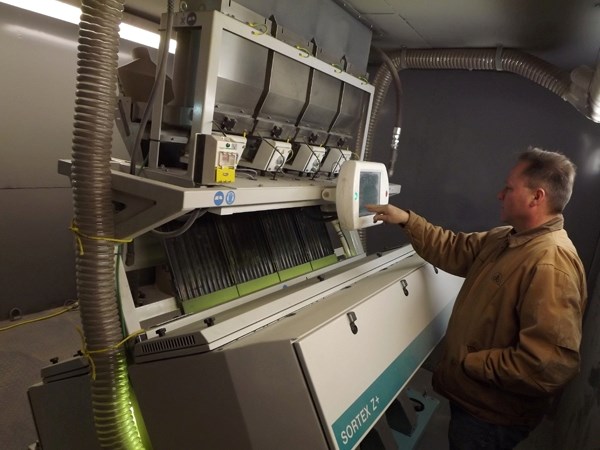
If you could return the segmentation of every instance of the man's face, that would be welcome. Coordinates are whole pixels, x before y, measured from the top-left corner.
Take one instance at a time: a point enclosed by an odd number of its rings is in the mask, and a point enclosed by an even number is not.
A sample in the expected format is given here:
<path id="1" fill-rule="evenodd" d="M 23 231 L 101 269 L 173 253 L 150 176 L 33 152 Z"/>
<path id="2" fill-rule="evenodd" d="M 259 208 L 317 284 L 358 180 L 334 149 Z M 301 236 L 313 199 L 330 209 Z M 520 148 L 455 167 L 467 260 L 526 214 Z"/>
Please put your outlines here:
<path id="1" fill-rule="evenodd" d="M 498 199 L 502 202 L 501 215 L 501 220 L 519 230 L 526 223 L 532 211 L 530 207 L 535 196 L 535 190 L 531 189 L 527 186 L 527 178 L 522 173 L 529 163 L 520 161 L 509 173 L 505 186 L 498 194 Z"/>

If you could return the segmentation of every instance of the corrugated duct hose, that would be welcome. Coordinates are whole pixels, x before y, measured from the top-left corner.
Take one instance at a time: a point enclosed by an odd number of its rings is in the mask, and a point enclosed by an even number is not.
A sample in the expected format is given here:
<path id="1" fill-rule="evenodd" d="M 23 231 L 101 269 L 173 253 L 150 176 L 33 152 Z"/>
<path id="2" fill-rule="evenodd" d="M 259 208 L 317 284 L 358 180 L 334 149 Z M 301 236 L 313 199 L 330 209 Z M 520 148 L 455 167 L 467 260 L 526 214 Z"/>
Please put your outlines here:
<path id="1" fill-rule="evenodd" d="M 388 54 L 396 70 L 411 69 L 452 69 L 502 71 L 511 72 L 522 76 L 548 89 L 564 99 L 570 85 L 569 73 L 531 55 L 516 50 L 498 48 L 496 49 L 404 49 Z M 373 79 L 375 90 L 371 118 L 368 129 L 365 151 L 365 159 L 369 160 L 371 150 L 373 143 L 373 135 L 381 106 L 386 96 L 392 77 L 391 73 L 386 64 L 381 64 Z M 390 159 L 396 161 L 395 156 Z"/>
<path id="2" fill-rule="evenodd" d="M 123 11 L 123 1 L 115 0 L 96 1 L 83 0 L 79 35 L 77 81 L 71 176 L 74 206 L 74 224 L 77 228 L 81 247 L 76 256 L 77 290 L 87 352 L 104 350 L 100 353 L 92 353 L 95 376 L 91 382 L 93 412 L 98 439 L 102 448 L 121 449 L 143 449 L 131 408 L 126 357 L 123 347 L 112 348 L 123 339 L 115 288 L 115 243 L 110 239 L 114 237 L 114 216 L 111 193 L 110 157 L 116 101 L 116 91 L 119 38 L 118 33 Z"/>

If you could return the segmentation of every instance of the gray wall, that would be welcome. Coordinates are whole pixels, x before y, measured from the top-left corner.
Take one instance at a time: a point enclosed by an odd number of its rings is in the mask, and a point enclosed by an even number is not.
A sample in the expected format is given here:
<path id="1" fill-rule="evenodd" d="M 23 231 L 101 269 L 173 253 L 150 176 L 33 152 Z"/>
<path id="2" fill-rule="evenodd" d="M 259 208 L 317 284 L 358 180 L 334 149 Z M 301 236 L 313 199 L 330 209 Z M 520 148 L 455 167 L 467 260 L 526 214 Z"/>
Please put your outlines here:
<path id="1" fill-rule="evenodd" d="M 6 319 L 12 308 L 18 308 L 25 314 L 62 305 L 66 300 L 75 299 L 74 240 L 68 228 L 72 217 L 72 199 L 68 178 L 57 173 L 57 161 L 61 158 L 70 158 L 76 77 L 76 49 L 78 30 L 77 26 L 15 8 L 0 3 L 0 59 L 2 66 L 0 73 L 0 103 L 3 109 L 0 124 L 0 278 L 0 318 Z M 132 44 L 124 41 L 121 46 L 120 63 L 130 62 Z M 127 157 L 121 140 L 115 132 L 113 156 Z"/>
<path id="2" fill-rule="evenodd" d="M 458 231 L 484 230 L 499 225 L 499 201 L 495 198 L 519 152 L 530 145 L 561 151 L 571 158 L 579 168 L 572 199 L 565 212 L 565 226 L 577 248 L 588 272 L 591 285 L 595 278 L 591 272 L 600 233 L 600 125 L 588 120 L 560 98 L 530 81 L 508 73 L 449 71 L 405 71 L 400 73 L 403 84 L 403 127 L 400 142 L 400 153 L 395 173 L 391 181 L 402 185 L 402 192 L 390 202 L 414 210 L 431 221 Z M 377 127 L 372 159 L 387 163 L 395 101 L 391 87 Z M 397 229 L 389 227 L 368 228 L 369 251 L 377 251 L 404 243 L 406 238 Z"/>
<path id="3" fill-rule="evenodd" d="M 562 151 L 578 165 L 578 173 L 572 199 L 565 212 L 565 226 L 578 250 L 588 273 L 589 301 L 584 322 L 581 373 L 566 389 L 554 419 L 545 422 L 519 449 L 598 450 L 600 441 L 600 341 L 597 332 L 600 322 L 600 126 L 583 117 L 570 105 L 551 93 L 529 81 L 508 73 L 444 71 L 404 71 L 400 73 L 404 88 L 403 111 L 403 129 L 400 143 L 401 153 L 392 181 L 402 185 L 402 192 L 390 200 L 396 205 L 414 210 L 436 223 L 457 231 L 484 230 L 499 224 L 499 203 L 496 196 L 510 167 L 514 164 L 516 153 L 531 145 Z M 377 132 L 372 160 L 387 162 L 395 102 L 392 88 L 386 99 Z M 397 246 L 407 241 L 399 228 L 382 226 L 368 229 L 367 234 L 369 253 Z"/>

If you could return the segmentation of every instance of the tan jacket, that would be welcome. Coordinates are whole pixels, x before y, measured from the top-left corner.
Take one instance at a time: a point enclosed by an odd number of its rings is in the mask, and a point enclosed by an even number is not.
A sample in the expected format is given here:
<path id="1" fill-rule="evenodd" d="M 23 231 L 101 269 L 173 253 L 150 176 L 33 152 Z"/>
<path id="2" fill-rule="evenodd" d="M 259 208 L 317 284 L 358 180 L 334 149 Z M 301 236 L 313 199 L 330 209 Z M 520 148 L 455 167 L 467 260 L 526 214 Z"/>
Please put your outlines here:
<path id="1" fill-rule="evenodd" d="M 557 217 L 538 228 L 515 234 L 512 227 L 501 227 L 480 233 L 454 233 L 433 225 L 411 211 L 405 229 L 417 253 L 436 267 L 466 279 L 456 300 L 446 333 L 444 354 L 433 375 L 434 389 L 482 420 L 501 425 L 535 425 L 541 420 L 554 394 L 578 373 L 582 318 L 587 296 L 584 269 L 575 249 L 563 227 L 563 216 Z"/>

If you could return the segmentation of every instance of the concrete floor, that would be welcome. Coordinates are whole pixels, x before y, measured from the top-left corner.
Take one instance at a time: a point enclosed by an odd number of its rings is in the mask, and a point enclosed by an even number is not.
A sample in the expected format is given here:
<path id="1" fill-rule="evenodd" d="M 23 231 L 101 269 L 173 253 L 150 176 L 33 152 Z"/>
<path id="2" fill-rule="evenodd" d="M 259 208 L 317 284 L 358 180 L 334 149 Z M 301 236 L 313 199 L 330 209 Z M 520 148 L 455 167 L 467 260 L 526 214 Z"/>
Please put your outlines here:
<path id="1" fill-rule="evenodd" d="M 0 418 L 0 448 L 4 450 L 24 450 L 38 439 L 28 402 L 27 391 L 30 386 L 41 381 L 40 370 L 51 363 L 49 359 L 57 357 L 61 360 L 72 357 L 81 347 L 81 339 L 76 329 L 80 322 L 78 311 L 71 311 L 43 321 L 28 324 L 0 332 L 0 396 L 2 407 Z M 15 322 L 5 321 L 0 322 L 0 329 L 30 320 L 42 317 L 58 310 L 54 309 L 43 313 L 33 314 Z"/>

